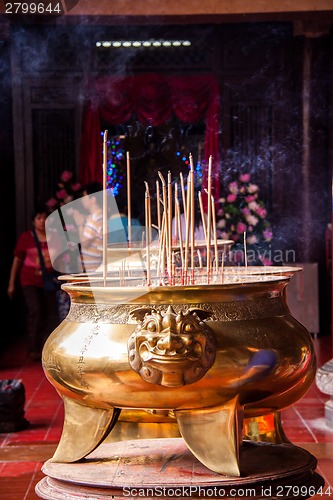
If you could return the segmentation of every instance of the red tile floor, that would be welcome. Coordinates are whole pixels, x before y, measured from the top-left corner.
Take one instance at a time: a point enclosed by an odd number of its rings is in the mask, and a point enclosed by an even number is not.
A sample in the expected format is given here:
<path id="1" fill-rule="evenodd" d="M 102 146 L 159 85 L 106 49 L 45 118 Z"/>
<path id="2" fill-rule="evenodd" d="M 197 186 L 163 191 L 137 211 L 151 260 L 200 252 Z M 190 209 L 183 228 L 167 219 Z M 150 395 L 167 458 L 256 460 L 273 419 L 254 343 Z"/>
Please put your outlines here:
<path id="1" fill-rule="evenodd" d="M 0 500 L 35 500 L 39 498 L 35 492 L 35 486 L 44 476 L 41 470 L 42 464 L 52 456 L 60 437 L 63 420 L 63 406 L 60 398 L 53 387 L 46 379 L 40 363 L 28 360 L 23 339 L 18 341 L 0 356 L 0 379 L 22 379 L 26 392 L 25 415 L 30 424 L 27 429 L 17 432 L 0 434 Z M 325 424 L 324 413 L 324 403 L 329 397 L 319 391 L 314 382 L 306 395 L 296 404 L 282 412 L 282 421 L 285 432 L 293 443 L 309 451 L 318 459 L 318 472 L 325 480 L 326 492 L 322 495 L 317 495 L 313 498 L 329 499 L 329 492 L 333 497 L 333 429 L 329 429 Z M 314 340 L 319 366 L 332 358 L 332 338 L 328 336 L 319 337 Z"/>

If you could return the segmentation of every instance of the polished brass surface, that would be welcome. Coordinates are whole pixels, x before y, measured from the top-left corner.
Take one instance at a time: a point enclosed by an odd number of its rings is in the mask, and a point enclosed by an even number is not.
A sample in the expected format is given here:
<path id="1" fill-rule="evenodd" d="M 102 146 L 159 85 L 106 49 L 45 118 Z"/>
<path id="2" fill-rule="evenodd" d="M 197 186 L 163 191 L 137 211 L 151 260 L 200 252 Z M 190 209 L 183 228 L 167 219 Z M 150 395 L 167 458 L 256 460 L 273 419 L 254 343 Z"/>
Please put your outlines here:
<path id="1" fill-rule="evenodd" d="M 131 366 L 144 380 L 153 384 L 158 384 L 168 387 L 180 387 L 184 385 L 191 384 L 201 379 L 214 363 L 216 352 L 215 337 L 207 326 L 202 320 L 210 317 L 210 313 L 203 310 L 187 310 L 184 315 L 181 310 L 177 315 L 170 305 L 164 315 L 153 308 L 138 308 L 132 312 L 132 316 L 141 323 L 128 340 L 128 358 Z"/>
<path id="2" fill-rule="evenodd" d="M 238 396 L 235 396 L 233 399 L 220 406 L 211 408 L 205 408 L 198 411 L 186 410 L 175 411 L 175 413 L 181 434 L 188 447 L 197 458 L 207 467 L 214 471 L 225 475 L 236 476 L 240 476 L 239 459 L 239 453 L 242 440 L 242 431 L 243 409 L 239 405 Z"/>
<path id="3" fill-rule="evenodd" d="M 284 290 L 290 278 L 282 276 L 267 276 L 258 278 L 253 276 L 234 282 L 210 285 L 137 287 L 111 286 L 96 283 L 92 285 L 81 283 L 61 285 L 71 296 L 71 308 L 68 316 L 47 340 L 43 353 L 43 365 L 46 375 L 62 397 L 73 401 L 65 406 L 64 432 L 52 461 L 69 462 L 77 460 L 94 449 L 107 435 L 115 422 L 115 409 L 123 409 L 118 420 L 135 419 L 142 412 L 153 422 L 166 420 L 167 425 L 176 417 L 179 428 L 188 446 L 200 461 L 221 474 L 239 475 L 238 460 L 242 433 L 237 430 L 243 414 L 245 418 L 255 418 L 273 414 L 295 402 L 304 395 L 314 378 L 316 362 L 311 336 L 303 326 L 292 317 L 285 302 Z M 168 317 L 191 316 L 193 310 L 204 310 L 206 319 L 200 319 L 209 335 L 214 338 L 215 352 L 213 364 L 201 378 L 185 385 L 167 386 L 145 380 L 131 365 L 128 352 L 128 339 L 140 331 L 142 319 L 153 310 L 163 320 Z M 283 433 L 275 422 L 275 439 L 283 439 Z M 179 366 L 170 357 L 168 362 L 173 371 L 177 371 Z M 74 426 L 82 427 L 80 433 L 75 436 Z M 205 432 L 199 431 L 201 425 L 205 425 Z"/>
<path id="4" fill-rule="evenodd" d="M 81 413 L 80 404 L 74 399 L 63 396 L 64 407 L 65 411 L 65 420 L 62 434 L 60 442 L 53 457 L 53 461 L 60 461 L 65 453 L 68 462 L 75 461 L 85 456 L 92 451 L 90 443 L 95 442 L 94 450 L 104 438 L 106 432 L 110 431 L 116 422 L 120 412 L 119 409 L 103 409 L 84 406 L 83 411 L 85 420 L 83 425 L 80 425 L 77 420 L 77 415 Z"/>

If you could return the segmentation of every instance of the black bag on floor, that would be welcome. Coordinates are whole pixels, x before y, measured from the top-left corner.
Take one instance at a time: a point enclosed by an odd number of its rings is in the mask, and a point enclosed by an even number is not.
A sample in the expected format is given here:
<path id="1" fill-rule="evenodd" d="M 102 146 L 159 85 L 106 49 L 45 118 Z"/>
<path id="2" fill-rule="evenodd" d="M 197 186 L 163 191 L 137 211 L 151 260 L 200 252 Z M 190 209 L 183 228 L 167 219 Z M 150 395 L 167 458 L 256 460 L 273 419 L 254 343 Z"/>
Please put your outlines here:
<path id="1" fill-rule="evenodd" d="M 25 412 L 24 408 L 25 404 L 25 389 L 21 380 L 15 379 L 8 379 L 4 380 L 0 380 L 0 433 L 14 432 L 25 429 L 29 426 L 29 422 L 24 417 Z"/>

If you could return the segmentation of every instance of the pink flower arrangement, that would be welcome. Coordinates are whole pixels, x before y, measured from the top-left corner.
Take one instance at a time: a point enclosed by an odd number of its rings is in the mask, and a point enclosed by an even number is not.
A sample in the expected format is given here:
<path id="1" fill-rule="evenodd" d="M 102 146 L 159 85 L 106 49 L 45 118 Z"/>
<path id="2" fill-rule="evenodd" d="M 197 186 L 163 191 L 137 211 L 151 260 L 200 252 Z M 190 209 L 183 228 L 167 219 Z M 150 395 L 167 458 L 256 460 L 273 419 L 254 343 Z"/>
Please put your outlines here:
<path id="1" fill-rule="evenodd" d="M 217 212 L 218 218 L 217 227 L 218 233 L 218 237 L 224 239 L 231 239 L 242 244 L 244 243 L 244 235 L 246 235 L 246 242 L 249 247 L 255 247 L 259 249 L 264 245 L 269 243 L 273 238 L 273 234 L 270 222 L 267 219 L 267 210 L 262 202 L 259 198 L 259 187 L 255 184 L 251 182 L 251 175 L 247 173 L 239 175 L 238 181 L 229 182 L 225 196 L 221 198 L 219 207 Z"/>
<path id="2" fill-rule="evenodd" d="M 76 198 L 81 188 L 81 184 L 77 182 L 73 182 L 74 173 L 68 170 L 64 170 L 60 176 L 60 181 L 57 185 L 56 191 L 54 196 L 47 200 L 46 205 L 50 213 L 73 200 Z"/>
<path id="3" fill-rule="evenodd" d="M 66 183 L 72 179 L 73 175 L 72 171 L 64 170 L 61 175 L 60 178 L 62 182 Z"/>

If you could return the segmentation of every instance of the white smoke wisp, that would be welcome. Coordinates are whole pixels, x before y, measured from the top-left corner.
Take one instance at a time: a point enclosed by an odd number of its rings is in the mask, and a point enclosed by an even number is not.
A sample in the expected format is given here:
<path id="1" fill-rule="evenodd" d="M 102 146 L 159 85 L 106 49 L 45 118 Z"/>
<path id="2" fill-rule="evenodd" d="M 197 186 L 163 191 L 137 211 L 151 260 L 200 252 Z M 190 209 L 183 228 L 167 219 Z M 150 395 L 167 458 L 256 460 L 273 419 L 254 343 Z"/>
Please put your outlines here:
<path id="1" fill-rule="evenodd" d="M 64 282 L 69 281 L 83 281 L 88 285 L 101 285 L 103 276 L 103 244 L 97 247 L 101 254 L 101 264 L 93 271 L 86 271 L 82 257 L 81 249 L 87 241 L 75 225 L 74 215 L 78 213 L 85 224 L 89 214 L 84 208 L 84 197 L 78 199 L 68 203 L 48 216 L 46 223 L 46 234 L 51 261 L 55 270 L 64 276 Z M 105 234 L 103 229 L 103 238 L 107 238 L 108 243 L 107 252 L 107 285 L 126 286 L 139 283 L 141 287 L 138 287 L 138 298 L 142 293 L 142 284 L 145 285 L 147 249 L 145 245 L 145 226 L 135 226 L 135 241 L 130 245 L 127 240 L 127 236 L 116 200 L 112 193 L 108 189 L 107 196 L 107 209 L 108 219 L 112 217 L 113 229 Z M 103 207 L 103 190 L 93 195 L 98 197 L 100 207 Z M 133 299 L 133 286 L 130 293 Z M 153 238 L 152 245 L 155 243 Z"/>

